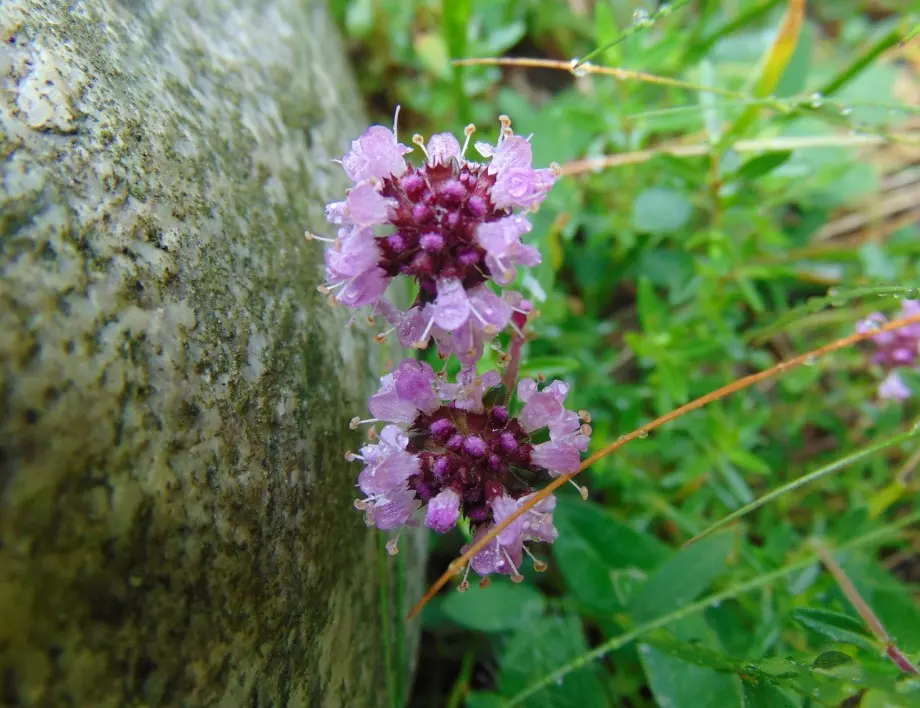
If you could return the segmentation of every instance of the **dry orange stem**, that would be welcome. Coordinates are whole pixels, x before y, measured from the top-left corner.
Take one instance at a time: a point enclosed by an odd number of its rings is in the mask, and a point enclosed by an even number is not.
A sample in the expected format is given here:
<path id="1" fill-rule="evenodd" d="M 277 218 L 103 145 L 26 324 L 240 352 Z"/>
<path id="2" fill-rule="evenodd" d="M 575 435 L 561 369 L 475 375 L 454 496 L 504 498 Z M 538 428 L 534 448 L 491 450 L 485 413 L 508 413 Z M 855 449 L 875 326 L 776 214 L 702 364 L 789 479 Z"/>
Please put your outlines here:
<path id="1" fill-rule="evenodd" d="M 588 63 L 582 64 L 575 68 L 571 62 L 547 59 L 525 58 L 472 58 L 452 60 L 452 65 L 459 66 L 484 65 L 489 66 L 515 66 L 535 68 L 546 68 L 567 71 L 576 75 L 587 74 L 595 74 L 611 76 L 619 80 L 636 80 L 690 90 L 707 92 L 738 99 L 746 99 L 743 94 L 717 87 L 700 85 L 671 78 L 613 67 L 598 66 Z"/>
<path id="2" fill-rule="evenodd" d="M 909 324 L 920 323 L 920 314 L 894 320 L 874 330 L 850 335 L 808 352 L 779 363 L 766 370 L 746 376 L 690 402 L 621 437 L 597 451 L 584 460 L 577 472 L 559 477 L 544 488 L 502 522 L 496 525 L 480 540 L 472 544 L 466 552 L 450 564 L 448 568 L 431 586 L 425 594 L 409 613 L 408 619 L 415 617 L 421 610 L 454 575 L 461 571 L 470 559 L 520 516 L 594 463 L 635 439 L 645 437 L 648 433 L 681 416 L 776 375 L 810 362 L 824 355 L 840 350 L 871 338 L 882 332 L 892 331 Z"/>

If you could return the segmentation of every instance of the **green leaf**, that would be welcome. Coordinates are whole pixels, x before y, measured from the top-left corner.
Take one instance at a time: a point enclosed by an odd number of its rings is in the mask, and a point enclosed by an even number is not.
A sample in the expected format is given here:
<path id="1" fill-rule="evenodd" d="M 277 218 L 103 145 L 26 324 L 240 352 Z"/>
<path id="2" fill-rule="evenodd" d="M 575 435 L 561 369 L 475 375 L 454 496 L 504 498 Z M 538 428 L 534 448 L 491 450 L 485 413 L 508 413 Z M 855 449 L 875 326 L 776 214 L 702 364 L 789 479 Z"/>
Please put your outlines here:
<path id="1" fill-rule="evenodd" d="M 637 299 L 637 311 L 643 331 L 650 333 L 658 332 L 663 329 L 668 318 L 667 309 L 662 301 L 657 296 L 649 278 L 642 276 L 638 280 Z"/>
<path id="2" fill-rule="evenodd" d="M 512 695 L 526 688 L 532 681 L 587 650 L 587 646 L 580 622 L 575 616 L 542 618 L 512 636 L 501 655 L 501 670 L 498 681 L 502 695 Z M 527 703 L 528 708 L 579 708 L 607 705 L 607 700 L 597 676 L 598 665 L 592 663 L 566 676 L 564 680 L 533 696 Z"/>
<path id="3" fill-rule="evenodd" d="M 461 626 L 484 632 L 495 632 L 522 627 L 543 615 L 545 608 L 545 599 L 537 589 L 530 585 L 516 585 L 506 581 L 495 581 L 488 588 L 482 589 L 476 584 L 472 584 L 467 592 L 452 592 L 443 600 L 442 613 Z"/>
<path id="4" fill-rule="evenodd" d="M 483 403 L 487 409 L 506 401 L 508 392 L 504 383 L 502 383 L 489 389 L 483 396 Z"/>
<path id="5" fill-rule="evenodd" d="M 724 533 L 712 536 L 697 544 L 678 551 L 654 570 L 628 609 L 632 617 L 638 622 L 646 622 L 678 609 L 694 600 L 726 570 L 726 562 L 734 541 L 734 533 Z"/>
<path id="6" fill-rule="evenodd" d="M 839 651 L 833 650 L 823 653 L 814 659 L 812 666 L 814 669 L 825 670 L 831 670 L 849 663 L 853 661 L 852 657 Z"/>
<path id="7" fill-rule="evenodd" d="M 738 678 L 734 675 L 695 665 L 678 658 L 671 656 L 656 648 L 643 644 L 640 648 L 640 657 L 648 678 L 650 688 L 660 706 L 670 706 L 674 708 L 724 708 L 738 704 L 739 684 Z"/>
<path id="8" fill-rule="evenodd" d="M 577 501 L 563 497 L 558 502 L 554 520 L 559 535 L 554 544 L 554 559 L 570 591 L 581 601 L 596 610 L 610 612 L 623 608 L 623 603 L 618 599 L 616 579 L 619 571 L 631 568 L 647 571 L 659 564 L 667 556 L 668 550 L 652 536 L 640 533 L 612 516 L 601 507 L 590 502 Z"/>
<path id="9" fill-rule="evenodd" d="M 792 96 L 806 90 L 817 33 L 814 23 L 807 20 L 803 24 L 800 31 L 799 40 L 791 57 L 774 92 L 775 96 L 782 97 Z"/>
<path id="10" fill-rule="evenodd" d="M 451 70 L 449 53 L 443 37 L 439 34 L 430 32 L 420 34 L 415 38 L 413 45 L 419 60 L 423 67 L 436 77 L 444 79 L 450 75 Z"/>
<path id="11" fill-rule="evenodd" d="M 471 692 L 466 697 L 465 704 L 466 708 L 500 708 L 503 704 L 503 700 L 501 696 L 495 693 L 479 692 Z"/>
<path id="12" fill-rule="evenodd" d="M 753 181 L 762 176 L 767 174 L 786 162 L 792 156 L 792 151 L 777 151 L 766 153 L 753 158 L 743 163 L 736 173 L 738 179 L 749 181 Z"/>
<path id="13" fill-rule="evenodd" d="M 742 680 L 742 708 L 797 708 L 798 704 L 781 689 L 765 678 L 756 679 Z"/>
<path id="14" fill-rule="evenodd" d="M 688 199 L 681 193 L 671 189 L 658 187 L 652 187 L 640 192 L 633 205 L 632 224 L 637 231 L 655 234 L 664 234 L 676 232 L 686 226 L 692 214 L 693 208 Z"/>
<path id="15" fill-rule="evenodd" d="M 843 614 L 816 608 L 796 608 L 792 614 L 793 619 L 802 625 L 834 642 L 849 644 L 872 650 L 878 647 L 874 639 L 859 620 Z"/>

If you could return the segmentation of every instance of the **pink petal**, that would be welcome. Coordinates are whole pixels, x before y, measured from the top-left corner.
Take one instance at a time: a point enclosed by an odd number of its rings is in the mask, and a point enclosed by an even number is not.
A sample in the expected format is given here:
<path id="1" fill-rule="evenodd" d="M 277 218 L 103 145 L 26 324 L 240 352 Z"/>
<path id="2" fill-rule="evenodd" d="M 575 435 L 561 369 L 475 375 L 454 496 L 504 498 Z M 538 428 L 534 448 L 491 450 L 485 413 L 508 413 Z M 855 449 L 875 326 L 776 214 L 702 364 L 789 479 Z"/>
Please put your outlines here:
<path id="1" fill-rule="evenodd" d="M 912 394 L 911 390 L 906 386 L 897 372 L 893 371 L 883 380 L 878 389 L 879 397 L 884 400 L 904 400 L 910 398 Z"/>
<path id="2" fill-rule="evenodd" d="M 537 384 L 532 378 L 524 378 L 519 381 L 517 387 L 517 396 L 520 401 L 527 403 L 537 390 Z"/>
<path id="3" fill-rule="evenodd" d="M 445 489 L 428 502 L 425 521 L 426 526 L 439 533 L 445 533 L 455 526 L 459 516 L 460 497 L 453 489 Z"/>
<path id="4" fill-rule="evenodd" d="M 426 149 L 428 156 L 428 162 L 433 165 L 440 164 L 446 164 L 452 159 L 460 160 L 461 146 L 457 139 L 453 134 L 447 132 L 432 135 L 429 140 Z"/>
<path id="5" fill-rule="evenodd" d="M 445 330 L 450 331 L 457 329 L 465 323 L 470 316 L 469 303 L 466 291 L 459 279 L 440 279 L 437 284 L 438 293 L 434 305 L 435 324 Z"/>
<path id="6" fill-rule="evenodd" d="M 394 373 L 396 394 L 403 400 L 410 402 L 416 408 L 427 413 L 431 413 L 439 407 L 440 403 L 433 387 L 435 376 L 431 367 L 426 363 L 410 359 L 404 359 Z"/>
<path id="7" fill-rule="evenodd" d="M 347 217 L 353 224 L 364 226 L 383 224 L 387 222 L 391 206 L 395 204 L 394 200 L 383 197 L 372 185 L 364 183 L 355 187 L 348 193 L 346 201 Z"/>
<path id="8" fill-rule="evenodd" d="M 512 136 L 502 140 L 495 150 L 488 170 L 494 174 L 512 168 L 530 168 L 532 163 L 532 148 L 529 142 L 521 136 Z"/>
<path id="9" fill-rule="evenodd" d="M 557 441 L 551 441 L 534 446 L 531 453 L 531 462 L 548 470 L 552 477 L 575 472 L 580 468 L 580 456 L 579 451 L 572 443 Z"/>
<path id="10" fill-rule="evenodd" d="M 412 423 L 418 414 L 418 409 L 413 403 L 400 397 L 396 390 L 394 376 L 390 374 L 381 378 L 382 385 L 380 390 L 369 398 L 368 407 L 373 416 L 380 420 L 408 424 Z"/>
<path id="11" fill-rule="evenodd" d="M 373 511 L 374 523 L 379 530 L 391 530 L 405 525 L 419 504 L 413 491 L 406 490 L 389 495 L 374 504 Z"/>
<path id="12" fill-rule="evenodd" d="M 353 143 L 351 149 L 342 160 L 343 167 L 349 178 L 357 183 L 373 177 L 382 178 L 401 175 L 408 169 L 403 155 L 412 150 L 397 142 L 392 130 L 379 125 L 373 125 Z"/>

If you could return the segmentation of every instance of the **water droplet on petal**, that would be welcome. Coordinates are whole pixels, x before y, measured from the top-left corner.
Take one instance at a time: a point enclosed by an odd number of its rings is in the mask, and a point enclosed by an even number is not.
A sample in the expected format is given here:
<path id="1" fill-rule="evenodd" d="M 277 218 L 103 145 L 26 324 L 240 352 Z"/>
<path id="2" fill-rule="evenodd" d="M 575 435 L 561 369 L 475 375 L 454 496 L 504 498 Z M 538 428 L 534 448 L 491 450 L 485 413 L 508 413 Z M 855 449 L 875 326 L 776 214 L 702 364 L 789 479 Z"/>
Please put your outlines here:
<path id="1" fill-rule="evenodd" d="M 811 95 L 810 104 L 813 108 L 817 109 L 823 107 L 824 97 L 820 92 L 816 92 Z"/>

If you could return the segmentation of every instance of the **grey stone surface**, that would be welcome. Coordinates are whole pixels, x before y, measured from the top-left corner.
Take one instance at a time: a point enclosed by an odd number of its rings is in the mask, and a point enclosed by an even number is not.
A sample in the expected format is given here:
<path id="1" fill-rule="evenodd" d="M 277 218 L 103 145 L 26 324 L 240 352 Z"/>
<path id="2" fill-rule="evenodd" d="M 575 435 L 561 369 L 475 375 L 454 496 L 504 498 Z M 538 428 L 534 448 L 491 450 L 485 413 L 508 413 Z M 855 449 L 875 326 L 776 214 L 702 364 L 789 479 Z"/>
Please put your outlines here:
<path id="1" fill-rule="evenodd" d="M 358 442 L 347 421 L 363 411 L 376 364 L 366 332 L 345 330 L 346 313 L 329 308 L 315 289 L 321 278 L 321 248 L 303 239 L 304 227 L 322 228 L 322 204 L 345 187 L 339 166 L 330 163 L 363 128 L 362 113 L 336 32 L 320 2 L 305 0 L 1 0 L 0 5 L 0 587 L 0 701 L 7 705 L 378 706 L 386 704 L 376 538 L 351 507 L 357 468 L 344 462 L 342 451 Z M 421 539 L 408 542 L 407 596 L 419 595 Z"/>

